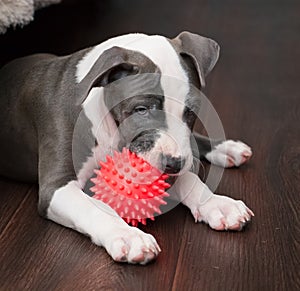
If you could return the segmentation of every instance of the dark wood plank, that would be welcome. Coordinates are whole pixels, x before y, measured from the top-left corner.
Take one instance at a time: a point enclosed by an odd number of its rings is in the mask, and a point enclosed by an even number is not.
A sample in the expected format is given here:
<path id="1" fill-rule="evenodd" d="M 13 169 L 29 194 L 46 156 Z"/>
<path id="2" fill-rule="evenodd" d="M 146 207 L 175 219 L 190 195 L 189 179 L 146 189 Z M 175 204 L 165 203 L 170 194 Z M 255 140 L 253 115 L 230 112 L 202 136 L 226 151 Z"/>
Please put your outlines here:
<path id="1" fill-rule="evenodd" d="M 1 192 L 0 199 L 0 234 L 4 229 L 9 221 L 24 199 L 26 195 L 31 187 L 32 186 L 27 184 L 21 183 L 17 183 L 13 181 L 0 177 L 0 194 Z"/>

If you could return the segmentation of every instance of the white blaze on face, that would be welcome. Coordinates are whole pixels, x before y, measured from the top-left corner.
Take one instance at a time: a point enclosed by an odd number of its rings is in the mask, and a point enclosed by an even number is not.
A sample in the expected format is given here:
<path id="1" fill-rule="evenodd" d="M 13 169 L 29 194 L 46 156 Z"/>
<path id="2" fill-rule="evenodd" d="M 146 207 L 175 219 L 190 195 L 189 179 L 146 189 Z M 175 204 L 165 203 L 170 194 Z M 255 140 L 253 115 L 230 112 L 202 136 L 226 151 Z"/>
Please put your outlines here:
<path id="1" fill-rule="evenodd" d="M 189 92 L 189 84 L 187 74 L 182 67 L 178 55 L 168 40 L 161 36 L 148 36 L 136 42 L 133 42 L 130 46 L 125 48 L 136 50 L 144 54 L 154 63 L 158 66 L 162 75 L 161 80 L 161 86 L 165 95 L 164 109 L 166 117 L 167 129 L 166 131 L 160 131 L 161 136 L 157 141 L 153 149 L 148 153 L 143 154 L 142 156 L 155 166 L 159 167 L 161 154 L 184 158 L 186 161 L 185 169 L 189 169 L 192 164 L 192 155 L 190 143 L 190 131 L 186 124 L 183 121 L 183 113 L 185 106 L 185 100 Z"/>
<path id="2" fill-rule="evenodd" d="M 192 162 L 192 155 L 190 143 L 190 131 L 186 124 L 183 121 L 183 114 L 185 106 L 185 100 L 189 92 L 189 82 L 187 74 L 182 67 L 177 53 L 167 39 L 161 36 L 149 36 L 141 41 L 132 43 L 133 47 L 132 48 L 144 54 L 156 64 L 160 70 L 161 74 L 161 86 L 163 90 L 165 98 L 164 107 L 166 118 L 167 130 L 160 132 L 161 136 L 157 141 L 154 147 L 150 152 L 143 155 L 146 159 L 154 165 L 159 166 L 160 153 L 174 157 L 183 157 L 186 161 L 185 169 L 191 168 Z"/>
<path id="3" fill-rule="evenodd" d="M 183 122 L 183 113 L 185 106 L 184 101 L 188 93 L 189 89 L 187 83 L 164 76 L 162 76 L 161 84 L 164 91 L 165 97 L 164 109 L 166 114 L 167 132 L 162 137 L 160 142 L 164 147 L 164 153 L 170 155 L 174 157 L 185 157 L 189 154 L 190 148 L 190 131 L 187 126 L 185 122 Z"/>

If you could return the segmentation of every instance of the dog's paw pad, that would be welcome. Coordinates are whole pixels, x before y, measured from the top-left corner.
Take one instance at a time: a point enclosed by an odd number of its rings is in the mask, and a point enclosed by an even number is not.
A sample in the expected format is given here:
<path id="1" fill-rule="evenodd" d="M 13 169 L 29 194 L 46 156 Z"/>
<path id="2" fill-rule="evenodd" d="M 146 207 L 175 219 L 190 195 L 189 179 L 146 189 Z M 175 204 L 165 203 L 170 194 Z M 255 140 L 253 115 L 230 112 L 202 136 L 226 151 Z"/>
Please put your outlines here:
<path id="1" fill-rule="evenodd" d="M 117 230 L 118 237 L 112 238 L 106 249 L 113 259 L 118 262 L 126 262 L 134 264 L 145 264 L 151 261 L 156 258 L 160 251 L 161 251 L 156 241 L 152 235 L 145 233 L 138 229 L 133 227 L 129 227 L 129 229 L 121 230 Z"/>
<path id="2" fill-rule="evenodd" d="M 210 161 L 210 162 L 219 166 L 226 167 L 232 167 L 236 166 L 237 167 L 245 163 L 251 158 L 252 154 L 251 148 L 247 145 L 240 141 L 227 140 L 217 145 L 211 152 L 206 154 L 206 159 Z"/>
<path id="3" fill-rule="evenodd" d="M 212 198 L 199 208 L 201 214 L 202 220 L 210 225 L 210 227 L 216 230 L 235 230 L 239 231 L 244 227 L 247 222 L 249 222 L 254 214 L 243 202 L 239 200 L 235 200 L 225 196 L 215 195 Z"/>

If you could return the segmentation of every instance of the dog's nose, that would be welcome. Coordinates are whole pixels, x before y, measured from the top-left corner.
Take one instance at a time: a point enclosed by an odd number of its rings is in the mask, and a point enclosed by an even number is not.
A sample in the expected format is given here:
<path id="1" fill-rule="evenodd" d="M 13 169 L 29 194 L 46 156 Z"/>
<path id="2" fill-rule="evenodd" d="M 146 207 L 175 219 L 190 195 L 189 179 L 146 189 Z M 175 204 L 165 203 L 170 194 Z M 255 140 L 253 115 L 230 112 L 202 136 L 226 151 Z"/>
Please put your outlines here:
<path id="1" fill-rule="evenodd" d="M 162 165 L 164 169 L 164 172 L 168 174 L 175 174 L 179 172 L 183 168 L 186 160 L 180 157 L 173 157 L 170 155 L 162 155 Z"/>

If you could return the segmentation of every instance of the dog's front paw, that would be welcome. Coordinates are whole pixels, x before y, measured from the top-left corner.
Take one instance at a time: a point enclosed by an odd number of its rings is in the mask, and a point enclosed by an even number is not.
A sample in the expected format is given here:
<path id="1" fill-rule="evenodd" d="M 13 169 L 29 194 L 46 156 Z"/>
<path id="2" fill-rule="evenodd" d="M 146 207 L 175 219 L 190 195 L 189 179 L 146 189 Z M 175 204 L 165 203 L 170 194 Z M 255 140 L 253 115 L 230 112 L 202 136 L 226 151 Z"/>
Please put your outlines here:
<path id="1" fill-rule="evenodd" d="M 210 227 L 216 230 L 241 230 L 245 224 L 251 220 L 251 218 L 254 214 L 245 204 L 245 203 L 239 200 L 235 200 L 228 197 L 214 194 L 206 203 L 198 207 L 192 211 L 196 221 L 202 221 L 208 223 Z"/>
<path id="2" fill-rule="evenodd" d="M 249 160 L 252 155 L 252 152 L 250 147 L 244 143 L 240 141 L 227 140 L 214 147 L 214 149 L 205 156 L 207 160 L 216 165 L 224 167 L 232 167 L 236 166 L 237 167 L 243 164 Z"/>
<path id="3" fill-rule="evenodd" d="M 113 232 L 108 239 L 105 245 L 107 251 L 115 261 L 120 262 L 126 262 L 134 264 L 140 264 L 144 265 L 156 258 L 161 250 L 158 244 L 153 236 L 145 233 L 137 228 L 128 226 L 124 228 L 114 229 Z"/>

